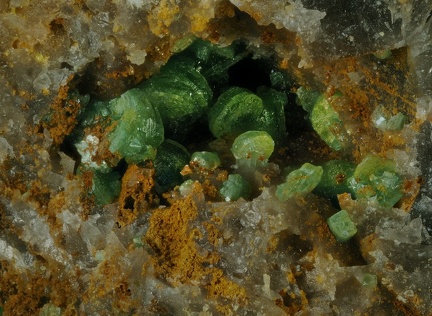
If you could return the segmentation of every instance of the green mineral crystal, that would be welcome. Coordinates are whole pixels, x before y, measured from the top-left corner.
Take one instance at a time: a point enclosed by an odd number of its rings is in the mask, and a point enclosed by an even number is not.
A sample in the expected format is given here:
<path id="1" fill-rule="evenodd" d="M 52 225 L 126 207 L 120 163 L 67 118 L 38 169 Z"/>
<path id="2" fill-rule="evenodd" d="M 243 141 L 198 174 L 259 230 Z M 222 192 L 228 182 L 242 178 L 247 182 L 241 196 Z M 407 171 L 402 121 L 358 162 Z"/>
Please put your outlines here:
<path id="1" fill-rule="evenodd" d="M 332 106 L 332 102 L 337 99 L 341 95 L 336 94 L 329 98 L 323 95 L 318 98 L 311 112 L 310 118 L 313 128 L 318 134 L 324 142 L 326 142 L 328 146 L 335 150 L 341 150 L 343 147 L 343 141 L 342 132 L 344 128 L 338 114 Z"/>
<path id="2" fill-rule="evenodd" d="M 228 180 L 224 182 L 220 190 L 221 195 L 225 198 L 226 201 L 233 201 L 237 200 L 241 197 L 246 199 L 250 196 L 251 192 L 251 186 L 241 175 L 237 174 L 232 174 L 228 176 Z"/>
<path id="3" fill-rule="evenodd" d="M 115 129 L 109 134 L 110 145 L 109 149 L 112 153 L 116 153 L 125 158 L 128 163 L 136 163 L 148 159 L 154 159 L 156 154 L 156 149 L 162 142 L 164 138 L 164 127 L 158 111 L 152 105 L 141 90 L 137 89 L 131 89 L 124 93 L 119 97 L 110 101 L 110 105 L 113 113 L 112 117 L 115 121 Z"/>
<path id="4" fill-rule="evenodd" d="M 285 182 L 277 186 L 276 195 L 280 201 L 285 201 L 289 199 L 297 194 L 301 194 L 310 192 L 317 186 L 321 179 L 323 174 L 323 168 L 319 166 L 315 166 L 309 163 L 305 163 L 298 169 L 291 172 L 286 178 Z"/>
<path id="5" fill-rule="evenodd" d="M 191 44 L 185 52 L 192 55 L 196 66 L 209 83 L 219 85 L 228 83 L 228 69 L 244 57 L 244 50 L 243 45 L 239 42 L 235 42 L 229 46 L 225 47 L 214 45 L 209 42 L 198 39 Z"/>
<path id="6" fill-rule="evenodd" d="M 391 50 L 387 48 L 387 49 L 380 50 L 372 54 L 377 58 L 383 60 L 388 58 L 392 56 Z"/>
<path id="7" fill-rule="evenodd" d="M 310 114 L 312 111 L 318 99 L 321 95 L 320 93 L 314 90 L 307 89 L 303 87 L 299 87 L 296 92 L 297 96 L 297 103 L 302 106 L 304 110 Z"/>
<path id="8" fill-rule="evenodd" d="M 231 151 L 236 159 L 238 165 L 243 165 L 247 166 L 254 167 L 266 164 L 269 158 L 274 150 L 274 142 L 271 136 L 267 132 L 261 131 L 249 131 L 240 135 L 235 139 L 231 148 Z"/>
<path id="9" fill-rule="evenodd" d="M 158 187 L 158 191 L 163 192 L 173 188 L 173 187 L 182 183 L 183 179 L 180 173 L 184 166 L 188 164 L 190 160 L 190 155 L 186 149 L 180 144 L 172 140 L 167 139 L 158 148 L 156 157 L 154 161 L 156 182 Z"/>
<path id="10" fill-rule="evenodd" d="M 377 275 L 368 273 L 366 273 L 362 276 L 361 281 L 361 283 L 364 287 L 373 289 L 374 288 L 378 285 L 378 280 Z"/>
<path id="11" fill-rule="evenodd" d="M 231 137 L 236 136 L 243 132 L 255 129 L 258 118 L 264 110 L 264 107 L 262 99 L 247 89 L 236 87 L 232 87 L 220 95 L 215 105 L 211 109 L 209 113 L 209 126 L 212 133 L 216 138 L 227 137 Z"/>
<path id="12" fill-rule="evenodd" d="M 194 181 L 190 179 L 185 181 L 179 186 L 179 191 L 182 196 L 185 197 L 191 194 L 193 189 L 194 183 Z"/>
<path id="13" fill-rule="evenodd" d="M 259 87 L 256 94 L 246 89 L 237 87 L 233 87 L 224 92 L 218 99 L 216 103 L 211 109 L 209 113 L 209 123 L 210 129 L 215 137 L 232 137 L 249 130 L 260 130 L 268 132 L 274 139 L 282 139 L 285 134 L 285 120 L 284 107 L 287 102 L 287 98 L 285 94 L 270 88 L 264 87 Z"/>
<path id="14" fill-rule="evenodd" d="M 397 131 L 402 129 L 404 125 L 407 121 L 407 117 L 399 111 L 396 115 L 392 115 L 382 106 L 378 106 L 374 111 L 371 118 L 374 124 L 378 129 L 386 131 Z"/>
<path id="15" fill-rule="evenodd" d="M 327 219 L 328 226 L 338 242 L 346 242 L 356 234 L 357 230 L 356 225 L 352 221 L 349 215 L 345 210 L 341 210 L 333 215 Z"/>
<path id="16" fill-rule="evenodd" d="M 166 131 L 170 137 L 181 138 L 188 132 L 195 122 L 205 114 L 210 100 L 212 96 L 212 92 L 205 79 L 196 69 L 189 65 L 180 63 L 176 66 L 171 63 L 161 69 L 160 73 L 154 76 L 142 84 L 139 88 L 150 101 L 153 106 L 158 110 L 162 119 Z"/>
<path id="17" fill-rule="evenodd" d="M 215 153 L 210 152 L 206 151 L 202 151 L 200 152 L 196 152 L 192 154 L 191 158 L 191 162 L 195 163 L 198 167 L 203 168 L 209 170 L 213 170 L 220 166 L 221 163 L 218 155 Z"/>
<path id="18" fill-rule="evenodd" d="M 325 197 L 330 198 L 336 197 L 337 194 L 341 194 L 346 192 L 351 194 L 351 190 L 348 186 L 347 180 L 354 174 L 355 165 L 349 162 L 342 160 L 332 160 L 327 162 L 322 165 L 323 170 L 323 174 L 321 180 L 314 190 L 314 192 Z"/>
<path id="19" fill-rule="evenodd" d="M 285 117 L 284 108 L 288 101 L 286 94 L 277 91 L 273 89 L 262 86 L 258 88 L 257 95 L 262 99 L 264 107 L 262 111 L 257 120 L 257 123 L 254 129 L 257 130 L 261 130 L 265 131 L 271 135 L 275 139 L 279 140 L 284 138 L 286 131 Z"/>
<path id="20" fill-rule="evenodd" d="M 348 185 L 354 193 L 354 197 L 358 199 L 374 199 L 380 204 L 385 207 L 392 207 L 402 196 L 402 180 L 396 171 L 396 164 L 391 160 L 377 156 L 369 155 L 357 166 L 352 177 L 348 179 Z"/>
<path id="21" fill-rule="evenodd" d="M 92 186 L 92 193 L 94 194 L 96 203 L 100 205 L 105 205 L 113 202 L 115 198 L 119 196 L 121 188 L 120 175 L 116 172 L 107 172 L 93 171 Z"/>

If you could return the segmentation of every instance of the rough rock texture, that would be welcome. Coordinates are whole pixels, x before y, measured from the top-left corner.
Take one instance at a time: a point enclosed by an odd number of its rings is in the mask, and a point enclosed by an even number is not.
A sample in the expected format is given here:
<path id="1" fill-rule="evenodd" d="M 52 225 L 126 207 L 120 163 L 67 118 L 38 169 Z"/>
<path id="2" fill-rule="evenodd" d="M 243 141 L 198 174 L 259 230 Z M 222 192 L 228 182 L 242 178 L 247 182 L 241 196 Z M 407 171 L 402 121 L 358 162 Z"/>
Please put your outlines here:
<path id="1" fill-rule="evenodd" d="M 197 2 L 179 0 L 47 1 L 12 0 L 0 2 L 0 306 L 5 315 L 102 315 L 419 315 L 432 315 L 432 242 L 429 235 L 432 230 L 432 168 L 430 163 L 432 98 L 432 4 L 427 0 L 394 0 L 353 2 L 296 0 L 288 1 L 213 0 Z M 309 193 L 282 203 L 275 196 L 275 186 L 268 186 L 252 201 L 209 203 L 212 187 L 208 182 L 194 185 L 189 196 L 183 197 L 175 190 L 159 203 L 152 191 L 151 182 L 125 186 L 118 202 L 102 207 L 96 205 L 88 192 L 91 187 L 91 175 L 76 173 L 78 157 L 63 141 L 75 128 L 82 101 L 68 98 L 74 90 L 105 100 L 115 97 L 155 73 L 191 35 L 225 46 L 239 38 L 246 41 L 255 58 L 270 57 L 300 85 L 323 91 L 341 91 L 343 95 L 338 109 L 352 147 L 352 158 L 357 164 L 371 152 L 395 160 L 399 172 L 404 178 L 404 197 L 394 208 L 384 209 L 373 201 L 352 200 L 349 195 L 340 195 L 337 203 L 351 215 L 359 230 L 356 238 L 344 244 L 336 242 L 325 221 L 335 211 L 334 203 Z M 319 163 L 323 155 L 332 157 L 320 142 L 297 134 L 295 127 L 286 126 L 292 138 L 286 158 L 294 163 L 306 162 Z M 409 121 L 400 132 L 377 131 L 370 119 L 373 110 L 382 104 L 391 111 L 406 113 Z M 376 58 L 374 52 L 390 49 L 393 57 L 383 60 Z M 140 171 L 143 178 L 152 171 Z"/>

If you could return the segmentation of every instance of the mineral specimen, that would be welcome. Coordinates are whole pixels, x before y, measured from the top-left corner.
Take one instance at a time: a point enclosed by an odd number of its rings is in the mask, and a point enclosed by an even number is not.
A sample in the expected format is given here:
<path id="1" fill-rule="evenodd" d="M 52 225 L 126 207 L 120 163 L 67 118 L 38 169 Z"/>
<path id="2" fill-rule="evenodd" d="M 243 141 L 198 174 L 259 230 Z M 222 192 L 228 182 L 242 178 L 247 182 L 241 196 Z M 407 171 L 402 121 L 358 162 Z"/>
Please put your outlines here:
<path id="1" fill-rule="evenodd" d="M 326 1 L 320 0 L 266 1 L 262 0 L 156 1 L 63 1 L 0 1 L 0 303 L 0 315 L 431 315 L 432 202 L 431 134 L 432 88 L 432 5 L 430 1 Z"/>

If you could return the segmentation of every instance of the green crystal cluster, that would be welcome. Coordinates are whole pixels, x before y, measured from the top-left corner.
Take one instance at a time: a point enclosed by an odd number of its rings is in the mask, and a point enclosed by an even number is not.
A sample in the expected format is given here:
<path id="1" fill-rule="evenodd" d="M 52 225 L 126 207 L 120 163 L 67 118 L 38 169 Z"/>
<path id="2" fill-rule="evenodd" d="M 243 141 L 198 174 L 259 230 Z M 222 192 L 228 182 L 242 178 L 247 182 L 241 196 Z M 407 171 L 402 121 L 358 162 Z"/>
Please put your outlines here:
<path id="1" fill-rule="evenodd" d="M 372 121 L 377 128 L 384 131 L 397 131 L 401 130 L 407 121 L 407 116 L 400 112 L 392 116 L 383 106 L 378 106 L 372 114 Z"/>
<path id="2" fill-rule="evenodd" d="M 287 102 L 287 93 L 280 88 L 285 87 L 288 81 L 286 76 L 270 67 L 268 71 L 276 86 L 260 86 L 253 89 L 231 85 L 230 69 L 249 54 L 242 43 L 236 42 L 227 47 L 222 48 L 201 40 L 185 39 L 185 43 L 179 43 L 176 47 L 178 52 L 162 67 L 158 73 L 134 88 L 109 101 L 87 100 L 79 119 L 80 124 L 70 136 L 71 141 L 81 156 L 80 170 L 93 172 L 93 181 L 92 192 L 99 204 L 111 203 L 119 192 L 119 180 L 118 165 L 122 160 L 129 164 L 139 164 L 151 160 L 155 168 L 157 192 L 162 193 L 183 182 L 184 178 L 180 173 L 183 167 L 190 163 L 203 169 L 212 172 L 222 164 L 216 152 L 198 151 L 191 156 L 186 148 L 188 143 L 187 139 L 194 139 L 189 134 L 197 126 L 207 126 L 210 133 L 217 138 L 223 138 L 230 141 L 239 136 L 234 142 L 232 151 L 239 164 L 245 163 L 251 166 L 265 165 L 274 149 L 274 138 L 281 142 L 286 135 L 285 122 L 285 106 Z M 226 181 L 225 187 L 230 188 L 241 182 L 237 176 Z M 113 157 L 106 156 L 107 149 Z M 99 133 L 91 133 L 96 128 Z M 101 159 L 100 152 L 106 157 Z M 230 194 L 222 193 L 225 198 Z"/>
<path id="3" fill-rule="evenodd" d="M 244 86 L 233 84 L 237 69 L 231 70 L 241 61 L 250 57 L 245 45 L 238 41 L 227 47 L 218 47 L 204 41 L 187 38 L 176 46 L 177 53 L 152 77 L 110 101 L 91 100 L 80 95 L 74 96 L 86 105 L 80 116 L 80 124 L 70 136 L 81 157 L 80 172 L 89 171 L 93 173 L 92 191 L 98 204 L 112 203 L 120 192 L 121 164 L 140 164 L 151 160 L 155 169 L 156 191 L 160 194 L 166 192 L 179 185 L 180 193 L 185 196 L 191 192 L 195 182 L 210 181 L 220 194 L 219 198 L 231 201 L 241 198 L 250 198 L 254 191 L 251 185 L 259 183 L 253 174 L 257 172 L 263 178 L 270 165 L 269 160 L 277 147 L 283 146 L 289 136 L 286 127 L 288 96 L 293 85 L 286 73 L 271 67 L 267 68 L 268 85 Z M 391 206 L 401 198 L 401 179 L 390 161 L 376 157 L 369 157 L 357 166 L 347 160 L 330 160 L 320 166 L 304 163 L 300 168 L 292 170 L 277 187 L 276 195 L 282 202 L 309 192 L 337 201 L 337 195 L 348 192 L 356 199 L 372 198 L 384 206 Z M 330 96 L 299 86 L 296 90 L 297 101 L 309 115 L 310 126 L 333 151 L 346 152 L 347 144 L 346 133 L 338 112 L 339 92 Z M 235 163 L 233 172 L 218 179 L 218 174 L 229 165 L 219 158 L 230 156 L 229 152 L 207 151 L 208 147 L 194 143 L 195 132 L 224 140 L 230 147 Z M 403 125 L 399 114 L 392 117 L 386 117 L 385 126 L 386 130 L 397 130 Z M 104 150 L 112 154 L 99 157 L 99 152 Z M 97 126 L 99 133 L 90 132 Z"/>
<path id="4" fill-rule="evenodd" d="M 402 191 L 402 179 L 396 171 L 396 165 L 394 161 L 374 155 L 369 155 L 357 166 L 352 177 L 348 178 L 348 186 L 353 192 L 356 199 L 374 199 L 381 205 L 385 207 L 391 207 L 403 196 Z"/>
<path id="5" fill-rule="evenodd" d="M 109 149 L 112 153 L 116 153 L 125 158 L 128 163 L 137 163 L 149 159 L 154 159 L 156 156 L 156 148 L 161 145 L 164 139 L 164 127 L 159 112 L 148 99 L 145 92 L 139 89 L 131 89 L 124 93 L 119 97 L 110 101 L 110 109 L 112 109 L 112 117 L 116 122 L 115 128 L 109 135 L 110 144 Z"/>

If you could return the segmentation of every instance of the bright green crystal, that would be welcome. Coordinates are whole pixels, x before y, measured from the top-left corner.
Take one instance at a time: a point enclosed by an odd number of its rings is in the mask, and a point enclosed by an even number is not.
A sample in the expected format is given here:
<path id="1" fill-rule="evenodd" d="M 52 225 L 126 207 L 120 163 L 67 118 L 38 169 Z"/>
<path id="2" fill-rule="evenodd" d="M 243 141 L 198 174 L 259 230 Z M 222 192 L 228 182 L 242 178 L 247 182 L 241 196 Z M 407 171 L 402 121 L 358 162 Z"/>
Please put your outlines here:
<path id="1" fill-rule="evenodd" d="M 109 149 L 112 153 L 116 153 L 125 158 L 128 163 L 137 163 L 149 159 L 154 159 L 156 154 L 156 148 L 163 142 L 164 136 L 164 128 L 159 113 L 152 105 L 141 90 L 137 89 L 131 89 L 124 93 L 119 97 L 110 101 L 110 105 L 113 112 L 113 118 L 116 122 L 115 129 L 109 134 L 110 145 Z"/>
<path id="2" fill-rule="evenodd" d="M 209 170 L 213 170 L 220 166 L 221 163 L 218 155 L 215 153 L 210 152 L 206 151 L 200 151 L 202 152 L 197 152 L 193 153 L 191 157 L 191 161 L 200 167 Z"/>
<path id="3" fill-rule="evenodd" d="M 277 186 L 276 195 L 280 201 L 285 201 L 289 199 L 297 194 L 307 193 L 312 191 L 316 187 L 320 181 L 323 173 L 323 168 L 319 166 L 315 166 L 309 163 L 304 163 L 300 168 L 293 171 L 286 177 L 286 181 L 284 183 Z"/>
<path id="4" fill-rule="evenodd" d="M 340 119 L 338 114 L 332 106 L 332 102 L 336 100 L 340 95 L 336 94 L 329 98 L 324 95 L 320 96 L 317 100 L 311 112 L 310 118 L 312 125 L 313 129 L 318 133 L 322 140 L 326 142 L 332 149 L 337 150 L 341 150 L 343 147 L 343 140 L 342 131 L 344 130 L 341 119 Z"/>
<path id="5" fill-rule="evenodd" d="M 378 203 L 385 207 L 391 207 L 403 196 L 402 191 L 402 180 L 396 171 L 396 164 L 391 160 L 377 156 L 369 155 L 357 166 L 352 177 L 348 179 L 348 185 L 353 190 L 355 198 L 360 199 L 374 199 L 378 201 Z"/>
<path id="6" fill-rule="evenodd" d="M 257 119 L 263 111 L 264 107 L 262 99 L 247 89 L 236 87 L 232 87 L 220 95 L 216 103 L 209 112 L 209 126 L 212 133 L 216 138 L 227 137 L 231 137 L 236 136 L 243 132 L 254 129 L 257 124 Z"/>
<path id="7" fill-rule="evenodd" d="M 356 234 L 357 230 L 356 225 L 352 221 L 349 215 L 345 210 L 341 210 L 333 215 L 327 219 L 328 226 L 338 242 L 346 242 Z"/>
<path id="8" fill-rule="evenodd" d="M 321 180 L 314 190 L 314 192 L 325 197 L 330 198 L 336 197 L 337 194 L 341 194 L 346 192 L 351 193 L 351 190 L 348 186 L 347 180 L 354 174 L 355 165 L 349 162 L 342 160 L 332 160 L 327 162 L 322 165 L 323 170 L 323 174 Z"/>
<path id="9" fill-rule="evenodd" d="M 158 148 L 156 157 L 154 161 L 156 182 L 160 192 L 164 192 L 182 183 L 183 179 L 180 173 L 184 166 L 188 164 L 190 159 L 190 155 L 186 149 L 180 144 L 172 140 L 167 139 Z"/>
<path id="10" fill-rule="evenodd" d="M 236 159 L 238 165 L 244 165 L 252 167 L 263 165 L 265 165 L 270 157 L 274 150 L 274 142 L 271 136 L 267 132 L 261 131 L 249 131 L 240 135 L 235 139 L 231 148 L 231 151 Z"/>
<path id="11" fill-rule="evenodd" d="M 237 174 L 232 174 L 228 176 L 228 180 L 224 182 L 220 190 L 221 195 L 225 198 L 226 201 L 233 201 L 237 200 L 241 197 L 246 199 L 250 196 L 251 192 L 251 186 L 241 175 Z"/>

